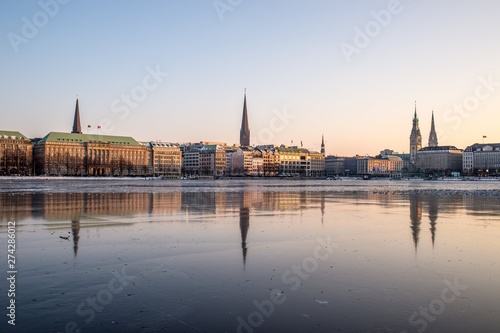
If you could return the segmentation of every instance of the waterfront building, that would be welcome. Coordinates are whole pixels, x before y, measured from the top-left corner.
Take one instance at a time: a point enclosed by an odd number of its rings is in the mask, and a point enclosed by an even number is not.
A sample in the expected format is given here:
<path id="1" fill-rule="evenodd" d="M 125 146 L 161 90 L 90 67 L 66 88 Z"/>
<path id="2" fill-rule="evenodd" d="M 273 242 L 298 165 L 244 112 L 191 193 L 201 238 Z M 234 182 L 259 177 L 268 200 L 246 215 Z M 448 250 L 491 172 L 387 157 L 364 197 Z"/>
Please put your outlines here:
<path id="1" fill-rule="evenodd" d="M 149 153 L 147 145 L 127 136 L 115 136 L 95 134 L 82 134 L 80 122 L 79 104 L 77 98 L 72 133 L 51 132 L 33 145 L 33 156 L 36 174 L 42 175 L 101 176 L 145 176 L 151 173 L 149 166 Z"/>
<path id="2" fill-rule="evenodd" d="M 160 142 L 150 142 L 146 144 L 150 151 L 150 158 L 149 165 L 151 165 L 153 169 L 153 175 L 158 176 L 162 176 L 166 178 L 178 178 L 181 176 L 182 162 L 182 154 L 181 150 L 178 145 L 170 143 Z"/>
<path id="3" fill-rule="evenodd" d="M 463 151 L 453 146 L 434 146 L 432 147 L 426 147 L 421 149 L 417 152 L 416 167 L 425 170 L 426 173 L 441 174 L 448 175 L 454 172 L 461 172 L 462 168 L 462 155 Z"/>
<path id="4" fill-rule="evenodd" d="M 410 162 L 411 166 L 416 164 L 417 155 L 417 151 L 421 149 L 422 147 L 422 138 L 419 126 L 419 121 L 417 116 L 416 105 L 416 101 L 415 104 L 415 110 L 413 120 L 413 124 L 410 136 Z"/>
<path id="5" fill-rule="evenodd" d="M 0 130 L 0 175 L 33 175 L 32 141 L 18 131 L 12 131 Z"/>
<path id="6" fill-rule="evenodd" d="M 309 152 L 310 160 L 310 176 L 315 177 L 323 177 L 325 174 L 325 158 L 324 153 L 314 152 Z M 322 149 L 323 149 L 324 152 L 324 146 Z"/>
<path id="7" fill-rule="evenodd" d="M 196 176 L 200 175 L 200 152 L 198 151 L 186 151 L 182 153 L 182 173 L 187 176 Z"/>
<path id="8" fill-rule="evenodd" d="M 199 171 L 201 176 L 220 177 L 226 175 L 226 166 L 227 168 L 226 152 L 223 146 L 217 145 L 207 145 L 199 150 Z"/>
<path id="9" fill-rule="evenodd" d="M 278 154 L 279 158 L 279 174 L 286 176 L 296 176 L 307 177 L 311 176 L 311 158 L 308 150 L 303 148 L 299 148 L 296 146 L 288 146 L 282 145 L 279 147 L 275 148 L 275 150 Z"/>
<path id="10" fill-rule="evenodd" d="M 463 153 L 463 173 L 467 175 L 484 176 L 500 176 L 500 143 L 492 143 L 480 144 L 476 143 L 467 147 Z"/>
<path id="11" fill-rule="evenodd" d="M 361 158 L 357 160 L 357 174 L 362 175 L 367 175 L 386 176 L 397 177 L 401 176 L 401 172 L 403 167 L 403 161 L 400 157 L 396 156 L 386 155 L 388 156 L 372 157 L 367 157 Z"/>
<path id="12" fill-rule="evenodd" d="M 254 155 L 252 159 L 252 173 L 251 171 L 252 176 L 263 176 L 264 164 L 263 158 Z"/>
<path id="13" fill-rule="evenodd" d="M 342 157 L 334 156 L 329 156 L 325 157 L 325 175 L 327 176 L 331 176 L 344 175 L 345 173 L 345 162 L 346 158 Z"/>
<path id="14" fill-rule="evenodd" d="M 145 176 L 149 174 L 149 154 L 147 145 L 137 142 L 133 137 L 86 134 L 51 132 L 34 145 L 34 157 L 36 174 L 43 175 L 63 175 L 80 176 L 84 175 L 97 176 Z"/>
<path id="15" fill-rule="evenodd" d="M 279 175 L 279 167 L 280 163 L 279 158 L 279 153 L 276 149 L 274 145 L 260 145 L 260 146 L 255 147 L 254 153 L 255 151 L 254 157 L 261 157 L 263 161 L 262 170 L 263 176 L 271 176 L 271 177 Z"/>

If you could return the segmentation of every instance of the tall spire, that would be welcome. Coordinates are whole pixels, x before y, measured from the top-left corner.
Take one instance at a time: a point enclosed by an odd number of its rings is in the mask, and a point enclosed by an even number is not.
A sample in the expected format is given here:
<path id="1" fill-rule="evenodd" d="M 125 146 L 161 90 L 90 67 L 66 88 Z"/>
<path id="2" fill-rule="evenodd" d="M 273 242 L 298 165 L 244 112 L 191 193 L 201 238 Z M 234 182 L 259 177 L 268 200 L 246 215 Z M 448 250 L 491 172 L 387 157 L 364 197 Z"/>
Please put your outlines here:
<path id="1" fill-rule="evenodd" d="M 325 147 L 324 140 L 324 136 L 322 133 L 322 137 L 321 150 L 321 154 L 325 155 Z"/>
<path id="2" fill-rule="evenodd" d="M 79 107 L 78 96 L 77 96 L 75 109 L 74 120 L 73 124 L 72 133 L 76 133 L 80 134 L 82 133 L 80 120 Z"/>
<path id="3" fill-rule="evenodd" d="M 428 146 L 430 147 L 434 147 L 438 146 L 438 140 L 435 128 L 434 119 L 434 114 L 432 110 L 431 128 L 428 142 Z"/>
<path id="4" fill-rule="evenodd" d="M 248 121 L 247 109 L 246 96 L 246 90 L 245 88 L 244 101 L 243 109 L 242 122 L 240 132 L 240 145 L 243 146 L 250 146 L 250 131 Z"/>
<path id="5" fill-rule="evenodd" d="M 422 147 L 422 141 L 421 134 L 419 126 L 419 121 L 417 116 L 416 107 L 416 100 L 415 103 L 415 109 L 413 121 L 413 124 L 410 137 L 410 163 L 414 165 L 416 162 L 417 155 L 417 151 L 421 149 Z"/>

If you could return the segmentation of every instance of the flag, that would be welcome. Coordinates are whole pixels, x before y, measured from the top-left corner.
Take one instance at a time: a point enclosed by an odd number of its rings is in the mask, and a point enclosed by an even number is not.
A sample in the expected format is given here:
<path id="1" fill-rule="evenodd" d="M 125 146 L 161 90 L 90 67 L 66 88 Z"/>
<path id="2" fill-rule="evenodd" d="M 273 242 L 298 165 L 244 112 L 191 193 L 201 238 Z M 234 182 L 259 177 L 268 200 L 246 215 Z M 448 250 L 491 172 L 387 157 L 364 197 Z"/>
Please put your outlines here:
<path id="1" fill-rule="evenodd" d="M 485 135 L 483 135 L 483 138 L 487 138 L 487 136 Z"/>
<path id="2" fill-rule="evenodd" d="M 88 125 L 88 128 L 91 128 L 91 125 Z"/>
<path id="3" fill-rule="evenodd" d="M 96 127 L 99 129 L 102 127 L 99 125 Z"/>

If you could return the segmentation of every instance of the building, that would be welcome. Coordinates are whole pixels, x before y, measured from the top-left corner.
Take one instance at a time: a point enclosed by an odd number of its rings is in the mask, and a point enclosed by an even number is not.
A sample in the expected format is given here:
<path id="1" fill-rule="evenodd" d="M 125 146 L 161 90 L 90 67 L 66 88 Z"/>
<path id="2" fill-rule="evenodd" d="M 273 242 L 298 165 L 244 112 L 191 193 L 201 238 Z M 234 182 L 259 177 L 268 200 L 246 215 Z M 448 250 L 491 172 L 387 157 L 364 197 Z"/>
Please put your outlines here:
<path id="1" fill-rule="evenodd" d="M 199 176 L 200 174 L 200 152 L 198 151 L 184 151 L 182 154 L 182 174 L 188 176 Z"/>
<path id="2" fill-rule="evenodd" d="M 151 165 L 153 169 L 153 176 L 162 176 L 166 178 L 178 178 L 181 176 L 182 164 L 182 154 L 181 150 L 178 145 L 170 143 L 158 142 L 150 142 L 146 144 L 150 151 L 150 158 L 149 165 Z"/>
<path id="3" fill-rule="evenodd" d="M 288 176 L 296 176 L 307 177 L 311 176 L 311 160 L 310 155 L 308 150 L 303 148 L 299 148 L 295 146 L 289 146 L 282 145 L 274 150 L 278 153 L 279 159 L 279 175 Z"/>
<path id="4" fill-rule="evenodd" d="M 226 175 L 226 166 L 227 168 L 226 152 L 223 146 L 217 145 L 205 145 L 199 152 L 199 175 L 207 177 L 220 177 Z"/>
<path id="5" fill-rule="evenodd" d="M 416 164 L 417 152 L 419 150 L 422 148 L 422 139 L 420 130 L 419 125 L 419 121 L 417 116 L 416 107 L 416 101 L 415 104 L 415 111 L 414 113 L 413 124 L 410 136 L 410 162 L 411 166 Z"/>
<path id="6" fill-rule="evenodd" d="M 253 155 L 255 156 L 252 159 L 252 170 L 251 175 L 254 176 L 262 176 L 264 175 L 263 171 L 264 169 L 263 165 L 264 165 L 263 159 L 264 158 Z"/>
<path id="7" fill-rule="evenodd" d="M 344 175 L 345 173 L 345 158 L 343 157 L 331 156 L 327 156 L 325 159 L 325 175 L 328 176 L 333 176 Z"/>
<path id="8" fill-rule="evenodd" d="M 82 134 L 80 122 L 79 103 L 77 98 L 72 133 L 51 132 L 33 145 L 33 156 L 35 167 L 35 173 L 41 175 L 100 176 L 143 176 L 150 175 L 152 171 L 149 164 L 149 151 L 146 144 L 140 143 L 131 137 L 94 134 Z"/>
<path id="9" fill-rule="evenodd" d="M 362 175 L 387 176 L 396 177 L 400 177 L 403 166 L 403 161 L 400 157 L 396 156 L 389 156 L 377 157 L 375 158 L 371 157 L 367 157 L 361 158 L 357 160 L 357 174 Z"/>
<path id="10" fill-rule="evenodd" d="M 280 160 L 279 159 L 279 153 L 274 145 L 262 145 L 255 147 L 254 153 L 254 157 L 261 158 L 263 159 L 262 168 L 262 175 L 266 177 L 270 177 L 277 176 L 279 173 Z"/>
<path id="11" fill-rule="evenodd" d="M 494 143 L 480 144 L 476 143 L 467 147 L 463 153 L 463 164 L 462 166 L 464 175 L 487 176 L 500 176 L 500 143 Z"/>
<path id="12" fill-rule="evenodd" d="M 72 133 L 51 132 L 34 145 L 34 157 L 36 174 L 41 175 L 97 176 L 145 176 L 150 174 L 149 163 L 149 153 L 147 145 L 140 143 L 131 137 Z"/>
<path id="13" fill-rule="evenodd" d="M 325 158 L 324 153 L 312 152 L 309 153 L 310 159 L 310 176 L 315 177 L 321 177 L 325 176 Z M 324 152 L 324 147 L 322 147 L 322 148 Z"/>
<path id="14" fill-rule="evenodd" d="M 18 131 L 12 131 L 0 130 L 0 175 L 33 175 L 32 141 Z"/>
<path id="15" fill-rule="evenodd" d="M 463 151 L 453 146 L 435 146 L 433 147 L 426 147 L 421 149 L 417 152 L 416 167 L 422 169 L 427 173 L 449 175 L 453 172 L 462 172 L 462 155 Z"/>
<path id="16" fill-rule="evenodd" d="M 242 122 L 240 132 L 240 146 L 246 147 L 250 146 L 250 131 L 249 127 L 247 110 L 246 95 L 246 91 L 245 89 L 243 109 L 242 120 Z"/>

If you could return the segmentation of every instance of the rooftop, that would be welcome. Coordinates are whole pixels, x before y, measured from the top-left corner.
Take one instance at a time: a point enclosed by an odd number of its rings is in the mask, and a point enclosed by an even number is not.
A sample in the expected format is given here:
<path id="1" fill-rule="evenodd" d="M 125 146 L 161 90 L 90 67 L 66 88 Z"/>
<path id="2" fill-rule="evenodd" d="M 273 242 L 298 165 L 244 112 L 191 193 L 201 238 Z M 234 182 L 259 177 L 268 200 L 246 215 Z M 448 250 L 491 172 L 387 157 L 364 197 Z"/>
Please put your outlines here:
<path id="1" fill-rule="evenodd" d="M 48 134 L 39 141 L 39 143 L 48 142 L 56 142 L 79 143 L 84 143 L 93 142 L 115 144 L 119 145 L 140 146 L 141 144 L 137 141 L 131 137 L 123 136 L 115 136 L 95 134 L 66 133 L 58 132 L 51 132 Z"/>

